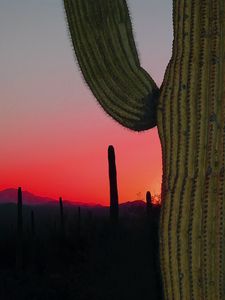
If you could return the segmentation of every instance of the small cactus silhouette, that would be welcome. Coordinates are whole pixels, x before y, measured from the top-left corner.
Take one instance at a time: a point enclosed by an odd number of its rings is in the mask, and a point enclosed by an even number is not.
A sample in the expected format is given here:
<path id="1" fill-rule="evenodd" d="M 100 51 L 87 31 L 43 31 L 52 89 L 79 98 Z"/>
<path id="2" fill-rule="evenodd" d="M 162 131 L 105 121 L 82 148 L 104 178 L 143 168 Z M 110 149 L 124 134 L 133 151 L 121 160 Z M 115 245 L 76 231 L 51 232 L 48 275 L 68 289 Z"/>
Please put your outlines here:
<path id="1" fill-rule="evenodd" d="M 37 251 L 36 253 L 37 240 L 36 231 L 35 223 L 35 219 L 33 209 L 31 212 L 31 237 L 30 241 L 31 245 L 30 255 L 31 263 L 32 268 L 35 268 L 36 260 Z"/>
<path id="2" fill-rule="evenodd" d="M 18 189 L 17 209 L 17 238 L 16 257 L 16 266 L 17 270 L 21 270 L 23 266 L 23 223 L 22 204 L 22 190 L 20 186 Z"/>
<path id="3" fill-rule="evenodd" d="M 31 214 L 31 232 L 32 238 L 34 238 L 36 234 L 35 222 L 34 213 L 32 209 Z"/>
<path id="4" fill-rule="evenodd" d="M 151 193 L 148 191 L 147 190 L 146 197 L 146 203 L 147 217 L 149 221 L 151 215 L 152 209 L 152 200 Z"/>
<path id="5" fill-rule="evenodd" d="M 81 227 L 81 208 L 79 205 L 78 209 L 77 224 L 78 237 L 79 235 L 80 237 Z"/>
<path id="6" fill-rule="evenodd" d="M 65 236 L 65 223 L 64 216 L 63 201 L 61 196 L 59 199 L 60 215 L 60 229 L 61 237 L 64 238 Z"/>
<path id="7" fill-rule="evenodd" d="M 110 191 L 110 218 L 111 222 L 118 222 L 119 208 L 118 201 L 118 197 L 117 178 L 116 166 L 115 157 L 115 153 L 114 148 L 111 144 L 108 148 L 108 157 L 109 171 Z"/>

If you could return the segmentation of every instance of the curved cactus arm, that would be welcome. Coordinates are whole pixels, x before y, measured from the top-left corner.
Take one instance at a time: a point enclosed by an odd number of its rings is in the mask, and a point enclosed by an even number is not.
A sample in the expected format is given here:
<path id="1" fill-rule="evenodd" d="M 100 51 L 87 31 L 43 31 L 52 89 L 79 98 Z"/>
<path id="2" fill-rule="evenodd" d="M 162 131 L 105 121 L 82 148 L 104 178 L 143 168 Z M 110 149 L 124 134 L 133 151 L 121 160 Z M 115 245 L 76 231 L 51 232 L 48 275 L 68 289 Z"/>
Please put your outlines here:
<path id="1" fill-rule="evenodd" d="M 84 78 L 94 95 L 105 111 L 121 124 L 126 127 L 138 131 L 145 130 L 156 126 L 156 108 L 159 91 L 154 81 L 149 75 L 140 65 L 132 31 L 131 21 L 129 15 L 128 8 L 125 0 L 64 0 L 64 5 L 67 17 L 70 34 L 77 59 Z"/>

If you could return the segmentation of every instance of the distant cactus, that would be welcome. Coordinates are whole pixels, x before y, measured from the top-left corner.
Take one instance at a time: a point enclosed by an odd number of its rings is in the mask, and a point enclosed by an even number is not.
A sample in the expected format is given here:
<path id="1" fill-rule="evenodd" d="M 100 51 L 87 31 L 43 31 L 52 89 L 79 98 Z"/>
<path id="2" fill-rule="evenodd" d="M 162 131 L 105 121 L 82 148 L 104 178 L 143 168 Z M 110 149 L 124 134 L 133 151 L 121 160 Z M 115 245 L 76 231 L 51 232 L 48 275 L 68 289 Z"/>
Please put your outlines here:
<path id="1" fill-rule="evenodd" d="M 63 204 L 62 197 L 59 198 L 60 214 L 60 229 L 61 237 L 64 238 L 65 236 L 65 226 L 64 215 Z"/>
<path id="2" fill-rule="evenodd" d="M 148 190 L 147 192 L 146 195 L 146 203 L 147 217 L 149 219 L 151 215 L 152 207 L 152 199 L 151 194 Z"/>
<path id="3" fill-rule="evenodd" d="M 35 237 L 36 233 L 35 222 L 33 209 L 31 212 L 31 232 L 32 238 Z"/>
<path id="4" fill-rule="evenodd" d="M 77 224 L 77 228 L 78 234 L 80 237 L 81 225 L 81 209 L 79 205 L 78 210 Z"/>
<path id="5" fill-rule="evenodd" d="M 35 268 L 36 260 L 37 251 L 36 253 L 37 240 L 36 233 L 35 221 L 33 209 L 31 212 L 31 237 L 30 241 L 31 245 L 30 255 L 31 263 L 30 261 L 32 268 Z"/>
<path id="6" fill-rule="evenodd" d="M 90 209 L 88 212 L 87 222 L 88 226 L 88 236 L 90 240 L 92 238 L 92 234 L 94 230 L 95 225 L 94 227 L 93 217 L 93 213 Z"/>
<path id="7" fill-rule="evenodd" d="M 17 238 L 16 257 L 16 266 L 17 270 L 21 270 L 23 266 L 23 223 L 22 204 L 22 190 L 20 186 L 18 189 L 18 193 L 17 210 Z"/>
<path id="8" fill-rule="evenodd" d="M 109 171 L 110 191 L 110 220 L 113 222 L 118 222 L 119 209 L 118 200 L 118 196 L 117 179 L 116 164 L 115 159 L 115 155 L 114 148 L 111 144 L 108 148 L 108 155 Z"/>

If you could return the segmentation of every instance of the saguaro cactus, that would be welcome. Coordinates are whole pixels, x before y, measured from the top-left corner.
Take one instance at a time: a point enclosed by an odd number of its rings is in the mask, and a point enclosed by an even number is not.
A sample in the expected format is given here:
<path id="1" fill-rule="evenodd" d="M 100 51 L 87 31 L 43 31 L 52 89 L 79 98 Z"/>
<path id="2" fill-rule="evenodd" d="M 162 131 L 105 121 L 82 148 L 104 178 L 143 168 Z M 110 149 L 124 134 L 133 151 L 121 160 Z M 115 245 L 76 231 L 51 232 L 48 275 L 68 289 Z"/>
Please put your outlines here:
<path id="1" fill-rule="evenodd" d="M 79 205 L 78 209 L 77 220 L 77 229 L 78 235 L 80 238 L 81 228 L 81 208 Z"/>
<path id="2" fill-rule="evenodd" d="M 174 35 L 172 56 L 167 68 L 162 85 L 159 90 L 152 79 L 141 67 L 134 43 L 129 15 L 125 0 L 64 0 L 65 8 L 72 40 L 78 62 L 85 79 L 98 101 L 108 113 L 126 127 L 136 130 L 144 130 L 157 124 L 162 147 L 163 168 L 162 191 L 162 203 L 160 225 L 160 259 L 165 299 L 225 299 L 225 157 L 225 0 L 173 0 L 173 23 Z"/>
<path id="3" fill-rule="evenodd" d="M 34 211 L 32 209 L 31 214 L 31 232 L 32 238 L 34 238 L 36 234 L 35 221 L 34 215 Z"/>
<path id="4" fill-rule="evenodd" d="M 35 268 L 36 258 L 37 251 L 36 253 L 37 239 L 36 233 L 35 220 L 34 212 L 32 209 L 31 214 L 31 221 L 30 219 L 31 223 L 31 235 L 30 242 L 31 246 L 30 253 L 30 261 L 32 268 Z"/>
<path id="5" fill-rule="evenodd" d="M 22 204 L 22 190 L 20 186 L 18 189 L 17 209 L 17 237 L 16 260 L 16 267 L 18 270 L 22 269 L 23 265 L 23 223 Z"/>
<path id="6" fill-rule="evenodd" d="M 146 204 L 147 216 L 148 220 L 150 219 L 152 208 L 152 203 L 151 194 L 148 190 L 147 192 L 146 195 Z"/>
<path id="7" fill-rule="evenodd" d="M 116 166 L 115 157 L 115 153 L 114 148 L 111 144 L 108 148 L 108 156 L 109 172 L 110 192 L 110 217 L 111 221 L 115 223 L 116 222 L 118 221 L 118 215 L 119 211 L 118 198 L 117 178 Z"/>
<path id="8" fill-rule="evenodd" d="M 64 238 L 65 236 L 65 224 L 64 217 L 63 202 L 62 197 L 60 197 L 59 200 L 60 216 L 60 228 L 61 238 Z"/>

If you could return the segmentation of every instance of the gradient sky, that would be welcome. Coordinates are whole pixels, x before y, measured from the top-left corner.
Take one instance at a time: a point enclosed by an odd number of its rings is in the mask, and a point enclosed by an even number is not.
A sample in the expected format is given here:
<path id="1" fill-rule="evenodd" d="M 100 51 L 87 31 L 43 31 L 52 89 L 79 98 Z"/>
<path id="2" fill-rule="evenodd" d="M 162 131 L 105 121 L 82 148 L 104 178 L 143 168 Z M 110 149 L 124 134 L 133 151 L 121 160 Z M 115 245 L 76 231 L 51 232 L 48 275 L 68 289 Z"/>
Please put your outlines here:
<path id="1" fill-rule="evenodd" d="M 161 156 L 161 148 L 156 128 L 142 133 L 136 133 L 124 128 L 105 114 L 84 82 L 75 61 L 67 28 L 63 7 L 61 0 L 0 0 L 0 64 L 1 68 L 0 77 L 0 136 L 1 140 L 0 155 L 0 189 L 22 186 L 23 189 L 41 195 L 53 197 L 61 196 L 65 199 L 88 202 L 109 203 L 108 169 L 107 160 L 107 148 L 109 144 L 114 145 L 116 153 L 118 180 L 119 198 L 120 202 L 144 197 L 146 190 L 150 190 L 152 194 L 160 192 L 162 171 Z M 141 64 L 152 76 L 158 85 L 161 84 L 166 66 L 171 56 L 172 38 L 172 0 L 128 0 Z"/>

